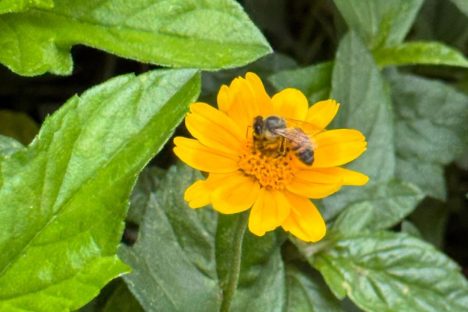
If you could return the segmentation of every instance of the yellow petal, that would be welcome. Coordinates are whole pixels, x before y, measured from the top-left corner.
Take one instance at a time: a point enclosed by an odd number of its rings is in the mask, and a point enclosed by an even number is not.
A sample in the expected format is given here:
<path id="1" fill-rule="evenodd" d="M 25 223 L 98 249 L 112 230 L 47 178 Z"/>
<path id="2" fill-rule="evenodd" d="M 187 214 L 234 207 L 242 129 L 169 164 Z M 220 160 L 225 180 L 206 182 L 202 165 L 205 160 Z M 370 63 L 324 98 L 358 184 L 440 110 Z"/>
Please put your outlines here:
<path id="1" fill-rule="evenodd" d="M 276 115 L 278 115 L 287 119 L 291 119 L 300 121 L 304 121 L 307 115 L 308 109 L 308 101 L 301 91 L 291 88 L 287 88 L 278 93 L 273 96 L 272 101 L 274 113 Z"/>
<path id="2" fill-rule="evenodd" d="M 295 236 L 304 241 L 309 242 L 316 242 L 323 238 L 326 233 L 326 225 L 320 213 L 314 204 L 307 199 L 287 192 L 286 196 L 291 206 L 291 212 L 286 220 L 282 224 L 283 229 L 290 232 Z"/>
<path id="3" fill-rule="evenodd" d="M 316 168 L 314 171 L 323 175 L 328 176 L 332 176 L 341 179 L 341 183 L 344 185 L 350 185 L 359 186 L 364 185 L 369 181 L 369 177 L 359 172 L 352 170 L 339 167 L 334 167 L 332 168 Z"/>
<path id="4" fill-rule="evenodd" d="M 269 191 L 265 189 L 261 189 L 257 200 L 253 206 L 249 218 L 249 229 L 254 235 L 263 236 L 268 231 L 274 230 L 276 228 L 281 225 L 290 212 L 290 206 L 282 192 L 276 191 Z"/>
<path id="5" fill-rule="evenodd" d="M 306 169 L 300 170 L 295 173 L 295 178 L 301 179 L 310 183 L 327 184 L 342 184 L 342 177 L 338 176 L 323 170 L 328 170 L 328 168 L 325 169 L 321 168 L 313 168 L 309 167 Z"/>
<path id="6" fill-rule="evenodd" d="M 267 111 L 271 111 L 271 106 L 270 99 L 266 92 L 260 79 L 254 73 L 248 73 L 245 78 L 239 77 L 233 80 L 229 86 L 223 86 L 218 93 L 218 107 L 234 120 L 234 121 L 242 130 L 252 126 L 253 121 L 256 116 L 262 115 Z"/>
<path id="7" fill-rule="evenodd" d="M 314 162 L 312 166 L 316 168 L 333 167 L 345 164 L 355 159 L 365 151 L 367 144 L 363 135 L 358 130 L 348 129 L 339 129 L 335 130 L 325 131 L 314 136 Z"/>
<path id="8" fill-rule="evenodd" d="M 201 171 L 222 173 L 226 173 L 236 171 L 238 168 L 237 160 L 232 156 L 218 152 L 201 144 L 199 141 L 182 137 L 176 137 L 174 140 L 175 146 L 173 150 L 176 155 L 184 162 L 190 166 Z"/>
<path id="9" fill-rule="evenodd" d="M 318 199 L 326 197 L 336 192 L 341 188 L 341 184 L 312 183 L 295 177 L 287 186 L 287 189 L 291 192 L 296 194 L 307 198 Z"/>
<path id="10" fill-rule="evenodd" d="M 244 145 L 243 140 L 245 140 L 246 136 L 232 120 L 222 112 L 204 103 L 195 103 L 190 106 L 191 113 L 186 116 L 185 121 L 186 126 L 190 133 L 204 145 L 206 146 L 222 152 L 234 155 L 238 155 L 240 150 Z"/>
<path id="11" fill-rule="evenodd" d="M 211 195 L 211 201 L 214 209 L 225 214 L 231 214 L 244 211 L 250 208 L 254 203 L 257 198 L 260 191 L 260 185 L 250 177 L 248 177 L 239 172 L 238 172 L 223 181 L 219 181 L 219 186 L 214 188 L 213 192 Z"/>
<path id="12" fill-rule="evenodd" d="M 218 174 L 210 173 L 207 179 L 203 180 L 198 180 L 186 189 L 184 196 L 184 200 L 188 202 L 189 207 L 194 208 L 199 208 L 207 205 L 211 203 L 211 194 L 215 188 L 227 179 L 230 179 L 234 175 L 238 173 Z"/>
<path id="13" fill-rule="evenodd" d="M 328 125 L 333 119 L 338 111 L 339 105 L 335 100 L 331 99 L 328 100 L 320 101 L 311 106 L 308 111 L 306 121 L 320 129 L 325 129 Z"/>

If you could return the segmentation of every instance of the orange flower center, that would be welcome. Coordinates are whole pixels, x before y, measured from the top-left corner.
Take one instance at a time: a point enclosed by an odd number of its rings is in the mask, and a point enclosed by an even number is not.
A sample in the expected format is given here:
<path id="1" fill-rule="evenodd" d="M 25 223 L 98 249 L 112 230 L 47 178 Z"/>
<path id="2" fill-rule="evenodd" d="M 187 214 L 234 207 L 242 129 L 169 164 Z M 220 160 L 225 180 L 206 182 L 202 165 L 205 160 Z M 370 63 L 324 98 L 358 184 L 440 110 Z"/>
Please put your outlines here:
<path id="1" fill-rule="evenodd" d="M 254 178 L 259 182 L 260 186 L 270 190 L 283 190 L 288 183 L 293 179 L 295 172 L 295 165 L 293 167 L 294 157 L 293 153 L 289 152 L 284 155 L 271 155 L 253 150 L 250 143 L 248 144 L 246 152 L 240 156 L 239 165 L 240 170 L 246 175 Z"/>

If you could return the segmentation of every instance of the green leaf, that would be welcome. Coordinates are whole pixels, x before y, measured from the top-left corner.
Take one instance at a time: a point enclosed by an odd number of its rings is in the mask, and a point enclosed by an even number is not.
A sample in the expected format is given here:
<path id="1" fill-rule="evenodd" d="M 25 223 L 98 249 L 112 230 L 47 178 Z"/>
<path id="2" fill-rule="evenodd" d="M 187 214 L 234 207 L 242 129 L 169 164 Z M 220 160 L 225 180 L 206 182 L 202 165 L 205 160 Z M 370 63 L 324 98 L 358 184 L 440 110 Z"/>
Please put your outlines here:
<path id="1" fill-rule="evenodd" d="M 131 291 L 139 301 L 144 309 L 150 311 L 218 311 L 220 305 L 221 295 L 216 272 L 215 249 L 216 214 L 210 209 L 193 210 L 188 207 L 183 199 L 183 191 L 196 179 L 200 179 L 201 175 L 188 167 L 178 166 L 170 169 L 165 177 L 161 182 L 161 188 L 151 193 L 146 202 L 146 213 L 140 228 L 140 236 L 135 245 L 121 248 L 120 256 L 132 267 L 132 273 L 124 277 Z"/>
<path id="2" fill-rule="evenodd" d="M 131 265 L 133 272 L 124 278 L 132 292 L 146 310 L 159 311 L 219 311 L 222 298 L 222 290 L 221 283 L 225 282 L 228 271 L 232 269 L 228 256 L 232 247 L 232 216 L 219 215 L 209 208 L 195 209 L 189 208 L 182 198 L 186 188 L 197 179 L 201 178 L 200 174 L 185 166 L 180 165 L 171 168 L 160 182 L 155 183 L 160 187 L 151 193 L 146 202 L 145 216 L 140 227 L 140 236 L 135 245 L 131 247 L 123 247 L 120 253 L 123 259 Z M 244 239 L 239 284 L 231 307 L 233 311 L 243 311 L 247 308 L 256 311 L 282 311 L 285 301 L 284 270 L 279 248 L 280 241 L 275 233 L 266 234 L 262 239 L 247 233 Z M 140 199 L 136 204 L 143 204 Z"/>
<path id="3" fill-rule="evenodd" d="M 408 42 L 393 46 L 376 49 L 373 53 L 377 63 L 381 66 L 398 65 L 424 64 L 433 65 L 441 65 L 458 66 L 468 68 L 468 59 L 466 59 L 462 53 L 442 43 L 436 42 Z"/>
<path id="4" fill-rule="evenodd" d="M 468 16 L 468 2 L 465 0 L 451 0 L 459 9 L 461 11 L 467 16 Z"/>
<path id="5" fill-rule="evenodd" d="M 399 160 L 397 164 L 397 176 L 402 179 L 416 184 L 427 194 L 442 199 L 446 198 L 443 191 L 443 173 L 442 166 L 452 162 L 468 148 L 468 103 L 468 97 L 445 84 L 441 82 L 404 74 L 393 73 L 388 76 L 392 89 L 392 94 L 396 115 L 398 116 L 396 124 L 396 148 Z"/>
<path id="6" fill-rule="evenodd" d="M 391 0 L 393 1 L 381 0 L 366 1 L 358 0 L 334 0 L 334 2 L 350 28 L 355 31 L 362 37 L 369 47 L 390 46 L 401 43 L 410 29 L 419 10 L 424 0 Z"/>
<path id="7" fill-rule="evenodd" d="M 276 73 L 269 77 L 269 81 L 275 86 L 278 91 L 286 88 L 296 88 L 302 91 L 310 101 L 312 103 L 329 98 L 330 95 L 331 75 L 333 67 L 333 62 L 326 62 L 298 69 L 286 70 Z"/>
<path id="8" fill-rule="evenodd" d="M 444 247 L 444 241 L 446 234 L 447 226 L 451 207 L 447 204 L 431 198 L 426 198 L 411 215 L 410 219 L 419 231 L 422 238 L 426 241 L 441 249 Z"/>
<path id="9" fill-rule="evenodd" d="M 0 158 L 3 157 L 13 154 L 24 147 L 21 143 L 14 139 L 6 136 L 0 135 Z"/>
<path id="10" fill-rule="evenodd" d="M 125 283 L 121 282 L 123 283 L 119 284 L 108 299 L 102 311 L 103 312 L 144 312 L 144 311 L 138 302 L 133 296 L 128 289 Z"/>
<path id="11" fill-rule="evenodd" d="M 123 0 L 109 0 L 97 6 L 94 0 L 56 0 L 54 8 L 50 10 L 30 10 L 24 13 L 4 15 L 0 16 L 0 62 L 17 73 L 28 76 L 38 75 L 49 71 L 56 74 L 70 74 L 72 70 L 71 47 L 77 43 L 104 50 L 122 57 L 134 59 L 138 61 L 166 66 L 181 67 L 193 67 L 211 70 L 234 67 L 243 65 L 271 52 L 271 48 L 261 33 L 251 22 L 239 4 L 232 0 L 216 0 L 196 1 L 186 0 L 164 1 L 144 0 L 130 2 Z"/>
<path id="12" fill-rule="evenodd" d="M 366 311 L 465 311 L 468 304 L 468 283 L 460 272 L 459 267 L 450 259 L 430 245 L 408 235 L 400 233 L 382 232 L 376 232 L 351 235 L 336 241 L 332 248 L 322 251 L 310 259 L 312 265 L 322 273 L 327 283 L 335 294 L 341 298 L 346 295 L 361 308 Z"/>
<path id="13" fill-rule="evenodd" d="M 288 291 L 288 304 L 285 311 L 290 312 L 320 312 L 324 311 L 331 312 L 335 312 L 342 311 L 340 301 L 338 301 L 330 291 L 318 273 L 308 268 L 300 268 L 297 266 L 291 264 L 287 266 L 286 274 Z"/>
<path id="14" fill-rule="evenodd" d="M 0 134 L 7 136 L 12 137 L 24 144 L 29 144 L 35 136 L 39 129 L 36 123 L 27 115 L 23 113 L 6 110 L 0 110 Z"/>
<path id="15" fill-rule="evenodd" d="M 53 8 L 54 4 L 53 0 L 0 0 L 0 14 L 8 13 L 17 12 L 23 11 L 32 8 L 37 8 L 48 9 Z"/>
<path id="16" fill-rule="evenodd" d="M 337 100 L 341 105 L 337 116 L 333 124 L 335 128 L 354 128 L 360 130 L 366 136 L 368 147 L 365 153 L 349 167 L 361 171 L 370 176 L 371 182 L 385 181 L 393 177 L 395 168 L 393 116 L 391 109 L 390 96 L 378 69 L 375 64 L 371 55 L 357 35 L 352 32 L 344 37 L 339 45 L 333 70 L 331 97 Z"/>
<path id="17" fill-rule="evenodd" d="M 341 211 L 346 207 L 346 209 L 339 217 L 336 225 L 342 233 L 348 233 L 350 230 L 347 226 L 343 228 L 337 225 L 345 220 L 346 224 L 350 224 L 355 227 L 364 222 L 369 229 L 384 229 L 395 225 L 412 212 L 423 197 L 423 193 L 415 186 L 409 183 L 396 180 L 389 180 L 391 181 L 377 183 L 365 188 L 357 189 L 350 191 L 345 194 L 338 194 L 329 200 L 332 210 L 327 212 L 327 216 L 334 216 L 333 209 Z M 372 216 L 364 217 L 367 214 L 360 210 L 369 208 L 372 208 Z M 358 210 L 358 206 L 362 206 Z"/>
<path id="18" fill-rule="evenodd" d="M 122 234 L 124 217 L 127 211 L 128 199 L 138 173 L 155 153 L 161 148 L 185 113 L 188 105 L 198 95 L 200 84 L 199 76 L 195 70 L 179 70 L 175 71 L 155 71 L 137 77 L 130 75 L 118 77 L 69 100 L 61 109 L 45 121 L 37 137 L 27 149 L 20 150 L 2 161 L 2 176 L 3 184 L 0 190 L 0 216 L 3 230 L 0 235 L 0 311 L 59 311 L 76 309 L 94 297 L 109 280 L 127 271 L 127 267 L 115 255 Z"/>

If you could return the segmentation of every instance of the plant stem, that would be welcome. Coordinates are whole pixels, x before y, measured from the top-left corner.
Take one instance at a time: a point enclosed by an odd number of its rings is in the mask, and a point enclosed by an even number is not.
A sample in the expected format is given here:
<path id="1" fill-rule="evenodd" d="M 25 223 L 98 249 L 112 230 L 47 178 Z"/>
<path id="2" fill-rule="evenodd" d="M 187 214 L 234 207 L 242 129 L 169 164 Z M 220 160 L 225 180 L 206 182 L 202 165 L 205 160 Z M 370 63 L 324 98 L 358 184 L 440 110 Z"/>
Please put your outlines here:
<path id="1" fill-rule="evenodd" d="M 232 253 L 231 266 L 228 275 L 228 279 L 226 283 L 223 288 L 223 299 L 221 305 L 220 312 L 229 312 L 230 308 L 236 289 L 237 289 L 240 272 L 241 261 L 242 253 L 242 247 L 243 239 L 245 232 L 247 224 L 248 217 L 248 213 L 241 213 L 238 217 L 233 239 L 232 242 Z"/>

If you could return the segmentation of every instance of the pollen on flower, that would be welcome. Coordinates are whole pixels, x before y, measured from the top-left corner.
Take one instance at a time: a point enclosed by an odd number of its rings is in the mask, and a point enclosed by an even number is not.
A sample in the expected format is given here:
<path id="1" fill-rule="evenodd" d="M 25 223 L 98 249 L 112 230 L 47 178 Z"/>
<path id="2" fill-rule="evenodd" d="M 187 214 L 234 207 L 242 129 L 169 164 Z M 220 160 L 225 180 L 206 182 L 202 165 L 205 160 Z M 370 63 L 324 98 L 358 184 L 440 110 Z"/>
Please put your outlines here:
<path id="1" fill-rule="evenodd" d="M 247 148 L 245 152 L 240 155 L 239 162 L 238 164 L 241 171 L 246 175 L 252 177 L 263 187 L 269 190 L 284 190 L 286 185 L 294 179 L 295 172 L 297 169 L 292 165 L 294 158 L 293 154 L 288 152 L 284 155 L 279 156 L 277 155 L 274 156 L 256 151 L 251 148 Z"/>

